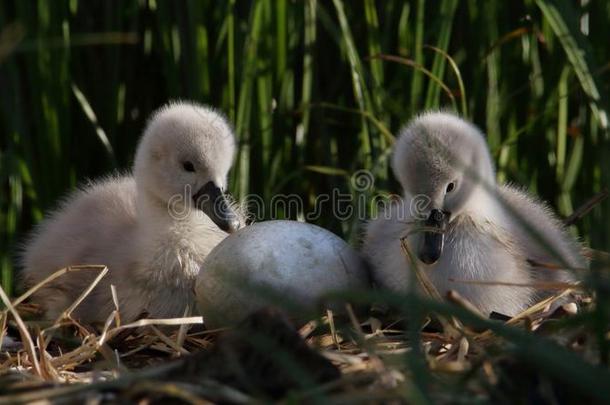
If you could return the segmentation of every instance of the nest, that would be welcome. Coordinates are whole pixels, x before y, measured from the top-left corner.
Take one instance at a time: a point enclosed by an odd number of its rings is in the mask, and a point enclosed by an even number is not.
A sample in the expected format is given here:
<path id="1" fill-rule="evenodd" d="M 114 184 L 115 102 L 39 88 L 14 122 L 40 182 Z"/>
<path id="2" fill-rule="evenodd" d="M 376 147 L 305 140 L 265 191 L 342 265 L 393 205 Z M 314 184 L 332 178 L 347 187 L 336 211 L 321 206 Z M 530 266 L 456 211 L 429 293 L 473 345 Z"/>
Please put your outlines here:
<path id="1" fill-rule="evenodd" d="M 121 325 L 120 312 L 116 309 L 101 328 L 96 329 L 72 319 L 71 313 L 108 270 L 99 266 L 100 276 L 54 323 L 29 320 L 40 314 L 40 308 L 26 302 L 27 297 L 51 279 L 80 268 L 62 270 L 13 301 L 0 289 L 6 307 L 0 318 L 2 349 L 0 368 L 0 403 L 25 403 L 44 399 L 59 403 L 92 400 L 106 403 L 139 401 L 152 402 L 176 401 L 190 403 L 243 403 L 264 399 L 384 402 L 394 400 L 413 401 L 426 390 L 439 402 L 453 402 L 459 395 L 490 400 L 505 382 L 503 376 L 510 367 L 521 367 L 519 361 L 507 354 L 515 340 L 503 333 L 515 329 L 541 341 L 541 336 L 551 336 L 559 345 L 581 353 L 583 358 L 596 351 L 589 333 L 578 328 L 550 335 L 553 323 L 575 313 L 577 306 L 572 302 L 549 311 L 550 305 L 572 293 L 577 286 L 557 286 L 558 292 L 515 317 L 493 323 L 477 314 L 471 305 L 453 291 L 446 297 L 468 314 L 466 322 L 430 308 L 423 309 L 421 322 L 407 321 L 376 305 L 364 316 L 358 315 L 348 303 L 345 315 L 339 316 L 328 310 L 317 319 L 296 328 L 281 310 L 267 309 L 253 314 L 237 327 L 224 330 L 204 330 L 200 316 L 171 319 L 144 319 Z M 432 297 L 440 298 L 422 273 L 418 278 Z M 586 310 L 593 304 L 591 299 L 579 297 L 579 305 Z M 429 378 L 423 383 L 418 371 Z M 498 325 L 499 331 L 488 325 Z"/>
<path id="2" fill-rule="evenodd" d="M 588 251 L 595 277 L 590 284 L 596 292 L 596 301 L 582 292 L 579 283 L 542 283 L 527 286 L 555 293 L 512 318 L 494 313 L 490 320 L 453 290 L 443 298 L 414 262 L 415 276 L 428 298 L 415 294 L 400 295 L 378 292 L 354 292 L 345 301 L 359 297 L 370 309 L 364 316 L 347 305 L 341 317 L 328 309 L 316 319 L 296 327 L 283 311 L 271 308 L 255 312 L 233 329 L 205 330 L 201 316 L 166 319 L 143 319 L 123 325 L 114 291 L 115 309 L 101 327 L 94 328 L 74 320 L 71 314 L 109 271 L 105 266 L 77 266 L 60 270 L 12 301 L 0 286 L 0 297 L 6 307 L 0 314 L 0 404 L 47 400 L 57 404 L 90 401 L 97 403 L 164 402 L 203 403 L 248 403 L 260 400 L 282 400 L 286 402 L 435 402 L 442 403 L 528 400 L 578 402 L 596 400 L 609 401 L 610 323 L 607 313 L 610 306 L 606 276 L 610 260 L 608 253 Z M 71 272 L 95 270 L 99 273 L 89 287 L 53 322 L 35 321 L 41 309 L 26 301 L 33 293 L 59 276 L 69 277 Z M 590 210 L 591 203 L 565 222 L 570 224 Z M 546 263 L 530 263 L 535 267 L 558 269 Z M 403 242 L 404 255 L 412 261 L 412 254 Z"/>

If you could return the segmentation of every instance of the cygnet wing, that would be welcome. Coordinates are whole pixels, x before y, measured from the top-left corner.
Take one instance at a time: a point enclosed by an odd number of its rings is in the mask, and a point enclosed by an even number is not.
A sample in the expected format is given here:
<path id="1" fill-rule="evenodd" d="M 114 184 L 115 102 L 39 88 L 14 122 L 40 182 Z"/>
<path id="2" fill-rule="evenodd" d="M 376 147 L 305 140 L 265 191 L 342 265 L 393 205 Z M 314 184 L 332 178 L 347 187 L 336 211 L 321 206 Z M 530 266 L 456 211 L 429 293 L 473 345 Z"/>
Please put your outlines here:
<path id="1" fill-rule="evenodd" d="M 134 233 L 135 225 L 135 183 L 131 177 L 113 177 L 96 183 L 70 194 L 55 212 L 37 227 L 25 245 L 20 259 L 23 267 L 22 280 L 25 288 L 32 286 L 56 271 L 67 266 L 88 264 L 95 265 L 106 265 L 111 268 L 120 267 Z M 58 307 L 76 298 L 97 275 L 97 271 L 72 272 L 62 276 L 38 294 L 38 298 L 46 300 L 44 306 L 52 306 L 55 300 Z"/>
<path id="2" fill-rule="evenodd" d="M 507 212 L 507 218 L 508 226 L 516 241 L 529 259 L 544 264 L 549 264 L 562 267 L 581 268 L 586 266 L 586 261 L 581 254 L 582 248 L 576 239 L 569 235 L 563 224 L 556 216 L 548 205 L 532 196 L 523 190 L 511 185 L 504 185 L 499 188 L 500 197 L 507 203 L 510 208 Z"/>

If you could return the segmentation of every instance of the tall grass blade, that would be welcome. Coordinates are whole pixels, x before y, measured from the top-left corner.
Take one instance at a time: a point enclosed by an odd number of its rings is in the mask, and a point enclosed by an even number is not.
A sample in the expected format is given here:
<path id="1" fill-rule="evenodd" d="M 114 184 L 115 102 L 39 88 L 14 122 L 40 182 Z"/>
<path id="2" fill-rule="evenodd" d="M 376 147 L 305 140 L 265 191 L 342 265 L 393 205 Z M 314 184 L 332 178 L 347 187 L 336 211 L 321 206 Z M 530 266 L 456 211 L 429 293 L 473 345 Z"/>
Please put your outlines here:
<path id="1" fill-rule="evenodd" d="M 112 146 L 105 132 L 101 127 L 98 122 L 98 120 L 91 106 L 87 100 L 85 96 L 81 91 L 76 84 L 72 84 L 72 91 L 81 107 L 83 112 L 94 128 L 97 136 L 100 141 L 104 147 L 109 157 L 112 161 L 114 166 L 116 166 L 116 159 L 114 151 Z"/>
<path id="2" fill-rule="evenodd" d="M 371 108 L 368 92 L 364 79 L 364 73 L 359 55 L 355 46 L 342 0 L 332 0 L 338 16 L 339 23 L 349 62 L 354 96 L 360 110 L 367 111 Z M 371 138 L 366 121 L 362 117 L 361 124 L 361 139 L 362 157 L 367 164 L 370 164 L 372 157 L 372 145 Z"/>
<path id="3" fill-rule="evenodd" d="M 590 64 L 587 59 L 592 53 L 586 42 L 582 40 L 582 35 L 578 31 L 577 17 L 576 12 L 568 2 L 560 2 L 553 0 L 535 0 L 538 6 L 559 40 L 572 66 L 584 92 L 590 99 L 590 107 L 603 130 L 607 130 L 608 126 L 608 117 L 606 112 L 599 107 L 600 95 L 595 79 L 591 73 Z"/>
<path id="4" fill-rule="evenodd" d="M 452 30 L 454 17 L 457 6 L 457 0 L 442 0 L 441 4 L 439 8 L 440 13 L 439 20 L 440 29 L 438 31 L 438 39 L 436 45 L 437 48 L 445 52 L 448 48 Z M 438 107 L 440 103 L 440 89 L 437 82 L 430 82 L 428 86 L 424 107 L 427 109 Z M 431 70 L 432 74 L 436 77 L 443 78 L 445 72 L 446 60 L 442 55 L 437 53 L 434 58 Z"/>

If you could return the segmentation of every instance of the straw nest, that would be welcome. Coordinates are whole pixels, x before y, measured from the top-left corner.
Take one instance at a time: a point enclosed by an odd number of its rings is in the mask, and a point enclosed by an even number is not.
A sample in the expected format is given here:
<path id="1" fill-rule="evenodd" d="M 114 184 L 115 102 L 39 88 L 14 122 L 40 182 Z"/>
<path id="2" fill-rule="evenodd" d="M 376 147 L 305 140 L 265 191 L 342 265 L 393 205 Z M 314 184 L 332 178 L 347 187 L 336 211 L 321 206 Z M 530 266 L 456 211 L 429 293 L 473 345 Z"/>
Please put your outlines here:
<path id="1" fill-rule="evenodd" d="M 280 311 L 266 310 L 253 315 L 233 330 L 204 330 L 201 317 L 187 317 L 175 319 L 145 319 L 122 325 L 118 305 L 102 327 L 96 328 L 81 324 L 70 317 L 71 313 L 107 271 L 103 266 L 64 268 L 13 301 L 0 290 L 6 308 L 1 314 L 3 351 L 0 366 L 0 403 L 14 403 L 48 399 L 59 402 L 89 399 L 107 401 L 176 399 L 191 403 L 219 402 L 242 403 L 258 398 L 281 398 L 288 394 L 299 400 L 322 398 L 339 401 L 362 400 L 373 402 L 407 398 L 417 393 L 413 365 L 408 360 L 415 343 L 421 348 L 428 371 L 436 376 L 434 384 L 443 384 L 443 380 L 476 373 L 481 387 L 471 386 L 473 395 L 485 395 L 484 385 L 493 386 L 499 384 L 498 358 L 489 357 L 489 349 L 502 346 L 502 339 L 490 330 L 467 326 L 453 317 L 433 315 L 426 318 L 425 325 L 414 337 L 403 321 L 374 307 L 366 319 L 359 318 L 349 305 L 347 315 L 340 318 L 327 310 L 324 316 L 295 329 Z M 50 279 L 61 276 L 69 277 L 71 271 L 98 271 L 101 276 L 54 322 L 25 321 L 39 314 L 39 308 L 23 301 Z M 577 312 L 575 303 L 566 304 L 552 314 L 548 310 L 550 304 L 566 296 L 575 286 L 556 286 L 562 290 L 504 323 L 539 333 L 549 321 Z M 585 352 L 588 341 L 580 333 L 562 335 L 562 344 Z M 465 309 L 471 306 L 454 293 L 447 298 Z M 591 305 L 591 300 L 580 298 L 581 306 Z M 420 281 L 429 287 L 420 273 Z"/>
<path id="2" fill-rule="evenodd" d="M 496 321 L 484 318 L 467 302 L 453 292 L 442 298 L 421 271 L 415 275 L 429 297 L 413 294 L 390 296 L 383 292 L 364 291 L 351 294 L 370 306 L 363 316 L 348 304 L 342 316 L 326 310 L 316 319 L 295 327 L 281 310 L 266 309 L 252 315 L 234 329 L 205 330 L 202 317 L 185 316 L 177 319 L 143 319 L 123 325 L 118 303 L 103 325 L 83 325 L 70 316 L 108 271 L 105 266 L 78 266 L 60 270 L 15 299 L 10 299 L 0 287 L 0 295 L 5 307 L 0 314 L 0 404 L 47 400 L 57 403 L 89 401 L 105 403 L 126 402 L 247 403 L 258 400 L 349 402 L 466 402 L 552 396 L 558 392 L 571 394 L 569 398 L 610 400 L 606 385 L 610 378 L 607 368 L 599 367 L 605 360 L 601 346 L 610 339 L 610 325 L 602 322 L 597 330 L 587 326 L 593 323 L 587 316 L 599 314 L 599 304 L 582 292 L 579 284 L 556 283 L 537 286 L 555 294 L 510 319 L 495 314 Z M 95 271 L 99 276 L 55 322 L 35 321 L 41 310 L 26 299 L 48 282 L 76 271 Z M 608 269 L 609 255 L 599 252 L 588 255 L 602 264 Z M 564 303 L 551 312 L 551 304 Z M 399 314 L 409 314 L 408 322 Z"/>

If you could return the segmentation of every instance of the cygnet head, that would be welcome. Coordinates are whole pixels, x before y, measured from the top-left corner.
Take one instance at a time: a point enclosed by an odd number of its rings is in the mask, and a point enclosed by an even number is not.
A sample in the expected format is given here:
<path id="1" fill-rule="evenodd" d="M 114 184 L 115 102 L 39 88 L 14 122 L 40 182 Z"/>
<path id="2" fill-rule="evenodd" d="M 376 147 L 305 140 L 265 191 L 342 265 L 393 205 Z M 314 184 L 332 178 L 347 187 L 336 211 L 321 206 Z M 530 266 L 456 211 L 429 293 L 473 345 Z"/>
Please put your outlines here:
<path id="1" fill-rule="evenodd" d="M 232 130 L 224 117 L 212 109 L 196 104 L 184 102 L 173 102 L 157 110 L 150 119 L 137 149 L 134 167 L 134 175 L 139 193 L 145 194 L 143 198 L 152 199 L 161 206 L 167 208 L 172 204 L 183 202 L 182 210 L 199 209 L 211 218 L 218 227 L 228 232 L 236 231 L 240 226 L 239 217 L 232 209 L 224 194 L 227 183 L 227 175 L 232 165 L 235 153 L 235 140 Z"/>
<path id="2" fill-rule="evenodd" d="M 392 167 L 395 175 L 401 184 L 408 200 L 418 199 L 426 204 L 411 204 L 412 209 L 417 208 L 422 211 L 413 214 L 425 219 L 425 226 L 439 228 L 437 232 L 424 232 L 424 237 L 418 249 L 418 257 L 425 263 L 432 264 L 438 260 L 442 252 L 444 237 L 442 233 L 449 223 L 466 210 L 475 208 L 479 190 L 494 184 L 494 172 L 491 160 L 483 134 L 473 125 L 454 115 L 441 112 L 429 112 L 415 118 L 402 129 L 395 146 L 392 161 Z"/>

